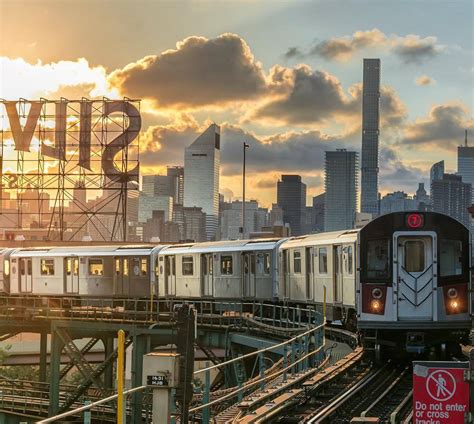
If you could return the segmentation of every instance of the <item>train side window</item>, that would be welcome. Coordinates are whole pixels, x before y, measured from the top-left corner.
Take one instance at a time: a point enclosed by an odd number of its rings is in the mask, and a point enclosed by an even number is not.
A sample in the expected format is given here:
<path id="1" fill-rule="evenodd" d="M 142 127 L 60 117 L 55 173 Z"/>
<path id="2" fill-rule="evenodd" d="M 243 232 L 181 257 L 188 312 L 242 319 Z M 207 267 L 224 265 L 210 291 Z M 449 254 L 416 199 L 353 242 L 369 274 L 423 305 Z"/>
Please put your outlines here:
<path id="1" fill-rule="evenodd" d="M 182 275 L 185 276 L 192 276 L 194 273 L 194 269 L 193 271 L 194 266 L 193 257 L 191 256 L 185 256 L 183 257 L 182 258 Z"/>
<path id="2" fill-rule="evenodd" d="M 120 275 L 121 274 L 120 265 L 120 259 L 115 259 L 115 271 L 116 275 Z"/>
<path id="3" fill-rule="evenodd" d="M 458 240 L 449 240 L 445 239 L 440 241 L 440 276 L 442 277 L 462 275 L 462 242 Z"/>
<path id="4" fill-rule="evenodd" d="M 269 275 L 270 273 L 271 262 L 271 258 L 269 253 L 265 253 L 264 256 L 264 268 L 263 266 L 264 274 L 265 274 Z"/>
<path id="5" fill-rule="evenodd" d="M 419 240 L 410 240 L 405 242 L 404 247 L 404 257 L 405 267 L 406 271 L 411 272 L 420 272 L 424 271 L 425 267 L 425 245 L 423 241 Z"/>
<path id="6" fill-rule="evenodd" d="M 293 268 L 294 273 L 301 273 L 301 253 L 298 251 L 294 251 L 293 254 Z"/>
<path id="7" fill-rule="evenodd" d="M 132 268 L 134 276 L 139 276 L 140 274 L 140 262 L 139 258 L 135 257 L 136 258 L 132 258 Z"/>
<path id="8" fill-rule="evenodd" d="M 390 241 L 387 239 L 379 239 L 377 240 L 369 240 L 367 244 L 367 277 L 372 279 L 385 278 L 389 278 L 389 272 L 390 268 L 389 261 L 389 245 Z"/>
<path id="9" fill-rule="evenodd" d="M 326 247 L 322 248 L 319 248 L 318 257 L 319 255 L 319 274 L 327 274 L 328 272 L 327 250 L 327 248 Z"/>
<path id="10" fill-rule="evenodd" d="M 353 273 L 353 248 L 352 246 L 348 246 L 347 248 L 346 257 L 346 272 L 348 275 L 352 275 Z"/>
<path id="11" fill-rule="evenodd" d="M 19 264 L 20 271 L 20 275 L 25 275 L 25 260 L 20 259 Z"/>
<path id="12" fill-rule="evenodd" d="M 221 256 L 221 275 L 232 275 L 233 271 L 233 267 L 232 256 Z"/>
<path id="13" fill-rule="evenodd" d="M 141 274 L 142 276 L 146 276 L 148 271 L 148 262 L 147 258 L 141 258 L 140 261 L 140 268 Z"/>
<path id="14" fill-rule="evenodd" d="M 7 260 L 4 260 L 4 267 L 3 272 L 5 276 L 8 276 L 10 273 L 10 262 L 7 258 Z"/>
<path id="15" fill-rule="evenodd" d="M 55 272 L 54 267 L 54 259 L 41 259 L 40 262 L 41 275 L 54 275 Z"/>
<path id="16" fill-rule="evenodd" d="M 104 264 L 102 259 L 89 259 L 88 264 L 88 269 L 89 275 L 102 276 L 103 274 L 104 268 Z"/>

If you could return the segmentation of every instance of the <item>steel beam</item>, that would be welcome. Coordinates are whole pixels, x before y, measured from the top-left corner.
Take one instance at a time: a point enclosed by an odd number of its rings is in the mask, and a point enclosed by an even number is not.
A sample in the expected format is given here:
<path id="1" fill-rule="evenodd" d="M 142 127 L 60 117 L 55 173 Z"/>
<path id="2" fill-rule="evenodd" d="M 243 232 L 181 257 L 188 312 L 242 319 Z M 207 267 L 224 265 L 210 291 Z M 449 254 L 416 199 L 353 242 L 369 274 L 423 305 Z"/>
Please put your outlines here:
<path id="1" fill-rule="evenodd" d="M 271 347 L 275 345 L 275 341 L 271 340 L 240 333 L 233 333 L 229 335 L 230 342 L 237 344 L 242 345 L 256 349 L 259 349 Z M 284 355 L 284 350 L 283 346 L 270 351 L 273 353 L 282 356 Z"/>
<path id="2" fill-rule="evenodd" d="M 133 338 L 132 363 L 132 371 L 131 375 L 132 381 L 132 387 L 137 387 L 142 385 L 143 367 L 143 356 L 147 353 L 146 349 L 147 343 L 147 336 L 143 335 L 135 335 Z M 132 422 L 137 423 L 141 422 L 142 412 L 142 402 L 143 396 L 142 392 L 136 392 L 132 394 Z"/>
<path id="3" fill-rule="evenodd" d="M 49 415 L 52 416 L 56 415 L 59 411 L 59 395 L 60 373 L 61 356 L 61 352 L 63 348 L 63 344 L 60 338 L 57 333 L 54 323 L 52 327 L 51 340 L 50 370 L 50 383 L 49 392 L 50 400 L 49 411 Z"/>
<path id="4" fill-rule="evenodd" d="M 39 376 L 39 381 L 42 382 L 46 382 L 47 380 L 47 333 L 42 332 L 40 336 L 40 353 Z"/>

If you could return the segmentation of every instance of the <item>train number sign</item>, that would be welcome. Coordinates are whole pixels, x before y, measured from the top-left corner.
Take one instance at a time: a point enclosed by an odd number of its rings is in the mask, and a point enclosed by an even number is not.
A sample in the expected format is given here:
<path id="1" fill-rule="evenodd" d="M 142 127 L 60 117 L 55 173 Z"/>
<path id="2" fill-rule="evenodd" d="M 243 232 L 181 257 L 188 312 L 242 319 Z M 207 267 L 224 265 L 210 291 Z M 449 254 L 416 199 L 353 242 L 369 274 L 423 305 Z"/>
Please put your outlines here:
<path id="1" fill-rule="evenodd" d="M 169 383 L 167 377 L 164 375 L 148 375 L 147 378 L 147 385 L 150 386 L 164 387 L 168 387 Z"/>
<path id="2" fill-rule="evenodd" d="M 464 424 L 466 415 L 469 411 L 469 383 L 464 379 L 465 371 L 469 366 L 467 362 L 433 362 L 413 361 L 413 424 Z"/>

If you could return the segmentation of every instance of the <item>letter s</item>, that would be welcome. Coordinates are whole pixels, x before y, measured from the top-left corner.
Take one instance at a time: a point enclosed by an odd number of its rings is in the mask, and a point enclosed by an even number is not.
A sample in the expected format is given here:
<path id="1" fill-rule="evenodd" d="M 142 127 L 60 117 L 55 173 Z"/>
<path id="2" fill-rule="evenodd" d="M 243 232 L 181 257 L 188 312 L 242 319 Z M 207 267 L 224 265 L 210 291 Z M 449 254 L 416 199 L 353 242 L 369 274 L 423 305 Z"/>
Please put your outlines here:
<path id="1" fill-rule="evenodd" d="M 114 163 L 114 159 L 117 154 L 128 146 L 137 136 L 141 128 L 141 117 L 137 108 L 130 103 L 125 101 L 112 101 L 105 103 L 105 110 L 104 117 L 116 112 L 120 112 L 128 116 L 129 120 L 129 125 L 124 132 L 114 139 L 105 147 L 101 161 L 102 168 L 106 176 L 110 179 L 117 182 L 127 182 L 134 181 L 138 183 L 139 171 L 138 165 L 130 171 L 117 169 Z"/>

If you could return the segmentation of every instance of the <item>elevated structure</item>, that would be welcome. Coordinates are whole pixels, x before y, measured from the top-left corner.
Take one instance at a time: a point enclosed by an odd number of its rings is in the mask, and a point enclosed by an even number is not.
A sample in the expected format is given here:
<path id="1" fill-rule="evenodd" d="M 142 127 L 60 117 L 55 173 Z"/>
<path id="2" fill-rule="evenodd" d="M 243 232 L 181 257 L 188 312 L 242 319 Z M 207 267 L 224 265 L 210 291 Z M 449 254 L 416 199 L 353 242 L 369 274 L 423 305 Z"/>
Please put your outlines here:
<path id="1" fill-rule="evenodd" d="M 184 207 L 199 207 L 206 215 L 206 235 L 208 240 L 215 239 L 218 227 L 219 211 L 219 185 L 220 163 L 220 128 L 217 124 L 212 124 L 189 146 L 185 150 L 184 185 Z"/>
<path id="2" fill-rule="evenodd" d="M 381 66 L 380 59 L 364 59 L 363 78 L 362 121 L 362 143 L 361 166 L 361 212 L 366 213 L 370 213 L 374 217 L 378 215 L 378 177 L 379 169 L 378 165 L 379 145 L 379 115 L 380 93 L 380 76 Z"/>

